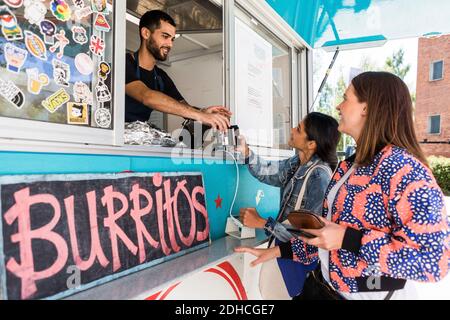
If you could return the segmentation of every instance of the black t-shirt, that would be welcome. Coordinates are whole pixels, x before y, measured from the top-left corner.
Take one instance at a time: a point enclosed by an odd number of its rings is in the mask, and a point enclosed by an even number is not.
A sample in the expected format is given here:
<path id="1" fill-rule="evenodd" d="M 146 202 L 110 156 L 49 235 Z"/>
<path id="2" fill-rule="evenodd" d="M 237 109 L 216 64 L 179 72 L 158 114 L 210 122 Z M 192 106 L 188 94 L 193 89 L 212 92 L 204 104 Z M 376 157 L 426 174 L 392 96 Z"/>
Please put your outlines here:
<path id="1" fill-rule="evenodd" d="M 184 100 L 184 99 L 170 78 L 165 71 L 155 65 L 154 69 L 150 71 L 139 67 L 139 73 L 137 70 L 137 64 L 132 54 L 126 54 L 126 84 L 139 80 L 143 82 L 150 89 L 159 91 L 169 96 L 178 101 Z M 148 121 L 153 110 L 127 95 L 125 96 L 125 122 L 142 121 Z"/>

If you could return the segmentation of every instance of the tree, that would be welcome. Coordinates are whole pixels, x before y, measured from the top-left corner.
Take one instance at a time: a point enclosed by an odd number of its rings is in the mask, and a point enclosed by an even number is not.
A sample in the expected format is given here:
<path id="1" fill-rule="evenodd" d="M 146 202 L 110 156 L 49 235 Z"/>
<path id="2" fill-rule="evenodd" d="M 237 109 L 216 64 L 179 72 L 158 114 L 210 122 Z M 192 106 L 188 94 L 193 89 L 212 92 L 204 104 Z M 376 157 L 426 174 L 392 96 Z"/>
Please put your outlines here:
<path id="1" fill-rule="evenodd" d="M 333 101 L 334 95 L 333 88 L 327 83 L 326 83 L 323 88 L 321 94 L 320 92 L 320 96 L 317 108 L 316 107 L 315 111 L 329 115 L 333 116 L 332 112 L 333 108 Z"/>
<path id="2" fill-rule="evenodd" d="M 337 106 L 343 101 L 343 96 L 346 90 L 346 83 L 343 75 L 341 71 L 341 75 L 338 79 L 335 90 L 334 89 L 335 94 L 335 98 L 334 105 Z M 346 147 L 350 145 L 355 145 L 353 138 L 351 136 L 344 134 L 343 133 L 337 147 L 337 151 L 344 152 L 345 152 Z M 338 111 L 334 107 L 335 118 L 339 120 L 339 116 Z"/>
<path id="3" fill-rule="evenodd" d="M 404 49 L 402 48 L 392 54 L 392 56 L 386 59 L 384 70 L 392 73 L 404 80 L 406 76 L 410 70 L 411 66 L 410 64 L 405 65 L 404 56 Z M 413 106 L 413 114 L 415 111 L 416 97 L 416 93 L 411 90 L 411 98 Z"/>
<path id="4" fill-rule="evenodd" d="M 338 79 L 335 90 L 335 104 L 336 106 L 342 102 L 343 101 L 343 97 L 346 90 L 346 85 L 342 71 L 341 72 L 340 76 Z"/>
<path id="5" fill-rule="evenodd" d="M 409 64 L 405 65 L 404 56 L 404 51 L 401 47 L 398 51 L 394 52 L 393 52 L 392 56 L 386 59 L 384 68 L 385 70 L 394 74 L 401 78 L 403 80 L 408 73 L 411 67 L 411 65 Z"/>
<path id="6" fill-rule="evenodd" d="M 379 70 L 379 68 L 376 63 L 376 62 L 373 61 L 370 56 L 365 55 L 361 57 L 360 65 L 360 69 L 364 72 L 369 71 L 375 71 Z"/>
<path id="7" fill-rule="evenodd" d="M 344 93 L 346 89 L 346 85 L 342 71 L 338 79 L 337 83 L 332 86 L 330 84 L 326 83 L 322 90 L 319 100 L 318 105 L 315 111 L 323 113 L 331 116 L 339 121 L 339 114 L 337 110 L 336 111 L 336 106 L 342 102 Z M 354 141 L 350 136 L 343 134 L 339 142 L 337 147 L 337 151 L 341 152 L 345 152 L 346 147 L 350 145 L 354 145 Z"/>

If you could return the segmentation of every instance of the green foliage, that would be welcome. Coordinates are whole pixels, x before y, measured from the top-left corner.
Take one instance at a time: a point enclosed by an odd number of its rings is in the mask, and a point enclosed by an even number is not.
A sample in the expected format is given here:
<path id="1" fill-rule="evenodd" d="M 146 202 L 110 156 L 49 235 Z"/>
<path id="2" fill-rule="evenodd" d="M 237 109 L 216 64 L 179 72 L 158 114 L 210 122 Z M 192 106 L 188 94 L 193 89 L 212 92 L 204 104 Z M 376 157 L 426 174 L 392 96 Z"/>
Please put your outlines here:
<path id="1" fill-rule="evenodd" d="M 332 87 L 327 83 L 326 83 L 322 90 L 317 109 L 315 111 L 320 112 L 334 117 L 337 118 L 337 112 L 334 107 L 333 104 L 334 91 Z"/>
<path id="2" fill-rule="evenodd" d="M 332 84 L 326 83 L 322 90 L 319 101 L 315 110 L 314 111 L 320 112 L 331 116 L 338 120 L 339 120 L 339 116 L 335 106 L 339 105 L 342 101 L 346 88 L 344 77 L 342 70 L 337 82 Z M 386 59 L 384 68 L 380 68 L 371 58 L 370 56 L 362 56 L 359 67 L 363 71 L 371 71 L 384 70 L 395 74 L 401 78 L 404 79 L 410 70 L 410 64 L 405 65 L 404 56 L 404 49 L 400 48 L 399 50 L 393 52 L 391 56 Z M 350 136 L 343 134 L 338 145 L 338 152 L 345 152 L 346 146 L 355 144 L 354 140 Z M 415 103 L 415 92 L 411 96 L 413 103 Z"/>
<path id="3" fill-rule="evenodd" d="M 371 71 L 379 71 L 380 69 L 377 65 L 370 57 L 365 55 L 361 59 L 359 68 L 364 72 Z"/>
<path id="4" fill-rule="evenodd" d="M 400 48 L 398 51 L 394 52 L 392 56 L 387 58 L 386 60 L 384 69 L 389 72 L 393 73 L 399 77 L 403 80 L 409 71 L 411 67 L 411 65 L 410 64 L 404 65 L 404 49 Z"/>
<path id="5" fill-rule="evenodd" d="M 345 81 L 342 72 L 334 88 L 327 83 L 322 90 L 322 93 L 316 111 L 329 115 L 333 117 L 339 121 L 339 114 L 335 107 L 343 101 L 343 94 L 345 93 L 346 87 Z M 353 138 L 347 135 L 343 134 L 338 144 L 337 149 L 338 152 L 345 152 L 346 146 L 355 144 Z"/>
<path id="6" fill-rule="evenodd" d="M 437 182 L 446 196 L 450 196 L 450 158 L 432 156 L 427 159 L 430 165 L 430 167 Z"/>

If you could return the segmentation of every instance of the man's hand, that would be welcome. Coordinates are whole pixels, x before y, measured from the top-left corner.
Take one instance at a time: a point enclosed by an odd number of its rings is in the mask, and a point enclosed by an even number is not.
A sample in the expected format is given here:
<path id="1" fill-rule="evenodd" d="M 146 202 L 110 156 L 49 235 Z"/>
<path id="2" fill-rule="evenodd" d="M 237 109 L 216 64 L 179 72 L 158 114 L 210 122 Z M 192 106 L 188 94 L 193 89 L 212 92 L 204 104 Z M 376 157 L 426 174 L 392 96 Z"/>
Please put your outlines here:
<path id="1" fill-rule="evenodd" d="M 202 112 L 211 114 L 214 113 L 219 113 L 227 117 L 228 117 L 229 120 L 232 114 L 226 107 L 222 106 L 212 106 L 205 108 L 201 109 Z"/>
<path id="2" fill-rule="evenodd" d="M 313 238 L 298 237 L 306 243 L 317 247 L 323 249 L 331 251 L 341 249 L 344 236 L 346 231 L 346 227 L 332 222 L 322 217 L 318 217 L 323 221 L 325 225 L 322 229 L 301 229 L 317 237 Z"/>
<path id="3" fill-rule="evenodd" d="M 241 208 L 240 211 L 240 219 L 244 226 L 252 228 L 264 228 L 266 221 L 265 219 L 261 218 L 255 208 Z"/>
<path id="4" fill-rule="evenodd" d="M 253 261 L 249 264 L 253 267 L 259 264 L 270 260 L 276 258 L 281 257 L 281 253 L 278 245 L 274 247 L 265 249 L 259 249 L 248 247 L 238 247 L 234 249 L 235 252 L 244 253 L 249 253 L 257 257 L 257 259 Z"/>
<path id="5" fill-rule="evenodd" d="M 227 130 L 230 126 L 230 122 L 229 117 L 226 116 L 220 113 L 214 113 L 200 112 L 199 116 L 197 120 L 210 126 L 221 131 L 226 132 Z"/>
<path id="6" fill-rule="evenodd" d="M 211 120 L 211 118 L 209 121 L 214 121 L 209 123 L 206 119 L 201 121 L 204 122 L 208 124 L 212 127 L 220 130 L 224 132 L 229 128 L 230 124 L 230 118 L 232 114 L 228 109 L 223 106 L 209 106 L 211 107 L 204 108 L 200 110 L 201 112 L 205 114 L 218 116 L 218 115 L 222 116 L 221 118 L 217 117 Z M 224 117 L 226 118 L 226 121 L 227 125 L 225 129 L 223 126 L 223 121 L 225 120 Z"/>

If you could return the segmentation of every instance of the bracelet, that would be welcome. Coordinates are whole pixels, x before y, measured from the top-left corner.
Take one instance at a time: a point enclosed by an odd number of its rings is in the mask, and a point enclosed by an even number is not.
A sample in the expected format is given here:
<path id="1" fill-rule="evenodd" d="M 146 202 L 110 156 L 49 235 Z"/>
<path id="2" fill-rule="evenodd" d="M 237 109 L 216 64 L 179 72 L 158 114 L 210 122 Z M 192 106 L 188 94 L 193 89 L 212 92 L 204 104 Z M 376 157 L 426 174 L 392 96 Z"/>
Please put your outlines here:
<path id="1" fill-rule="evenodd" d="M 268 217 L 268 218 L 265 224 L 264 229 L 266 235 L 269 236 L 273 235 L 273 233 L 274 227 L 276 223 L 274 219 L 272 217 Z"/>

